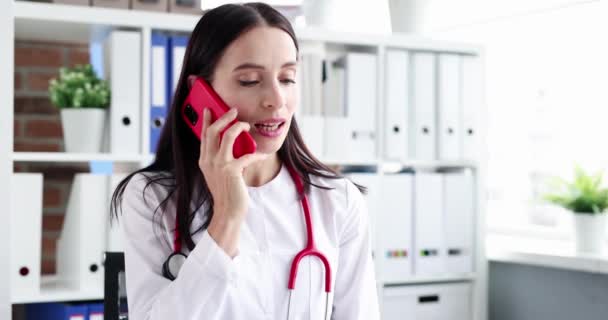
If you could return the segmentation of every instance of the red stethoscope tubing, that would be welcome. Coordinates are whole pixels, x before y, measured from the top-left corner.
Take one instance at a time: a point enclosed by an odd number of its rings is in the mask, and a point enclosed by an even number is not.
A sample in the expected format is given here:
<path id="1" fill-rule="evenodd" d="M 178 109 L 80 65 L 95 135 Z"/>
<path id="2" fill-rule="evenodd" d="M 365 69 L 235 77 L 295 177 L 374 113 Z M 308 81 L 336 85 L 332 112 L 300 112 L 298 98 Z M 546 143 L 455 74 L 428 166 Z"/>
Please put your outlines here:
<path id="1" fill-rule="evenodd" d="M 314 256 L 320 259 L 324 266 L 325 272 L 325 292 L 331 292 L 331 267 L 326 256 L 317 249 L 315 245 L 313 229 L 308 200 L 304 192 L 304 189 L 301 177 L 297 174 L 295 170 L 289 166 L 286 166 L 296 186 L 297 191 L 301 198 L 301 202 L 304 213 L 306 227 L 307 241 L 306 247 L 296 254 L 292 262 L 288 282 L 288 289 L 292 291 L 295 287 L 296 278 L 299 264 L 303 257 Z M 182 246 L 180 239 L 179 224 L 179 214 L 176 218 L 176 226 L 174 234 L 174 242 L 173 244 L 175 253 L 181 252 Z"/>

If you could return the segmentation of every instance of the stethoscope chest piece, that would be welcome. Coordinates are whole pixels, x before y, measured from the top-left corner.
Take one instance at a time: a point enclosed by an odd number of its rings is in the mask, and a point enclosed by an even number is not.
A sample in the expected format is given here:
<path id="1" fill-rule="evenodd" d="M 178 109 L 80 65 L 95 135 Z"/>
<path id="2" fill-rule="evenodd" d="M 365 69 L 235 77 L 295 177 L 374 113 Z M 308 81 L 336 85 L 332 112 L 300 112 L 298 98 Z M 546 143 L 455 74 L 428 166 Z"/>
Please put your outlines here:
<path id="1" fill-rule="evenodd" d="M 163 265 L 163 275 L 167 278 L 172 281 L 176 279 L 180 270 L 182 266 L 185 262 L 187 257 L 184 253 L 180 252 L 173 252 L 168 258 Z"/>

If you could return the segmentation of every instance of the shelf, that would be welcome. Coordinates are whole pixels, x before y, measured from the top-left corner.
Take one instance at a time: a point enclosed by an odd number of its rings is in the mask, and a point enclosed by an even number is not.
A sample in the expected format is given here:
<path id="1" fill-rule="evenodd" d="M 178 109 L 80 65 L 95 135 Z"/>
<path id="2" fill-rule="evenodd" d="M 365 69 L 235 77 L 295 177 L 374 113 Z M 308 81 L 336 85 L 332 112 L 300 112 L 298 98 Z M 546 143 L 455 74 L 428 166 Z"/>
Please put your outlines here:
<path id="1" fill-rule="evenodd" d="M 192 15 L 161 12 L 80 6 L 22 1 L 15 1 L 14 7 L 15 23 L 15 35 L 16 39 L 87 43 L 104 35 L 108 28 L 147 28 L 179 32 L 191 32 L 200 19 L 200 15 Z M 330 30 L 314 27 L 305 27 L 295 29 L 297 37 L 301 41 L 323 42 L 329 44 L 375 47 L 383 46 L 406 49 L 441 52 L 455 52 L 467 54 L 479 54 L 481 48 L 473 45 L 430 40 L 416 36 L 408 35 L 359 34 Z"/>
<path id="2" fill-rule="evenodd" d="M 49 302 L 75 301 L 96 300 L 103 300 L 103 289 L 96 291 L 83 291 L 68 287 L 65 283 L 63 283 L 55 276 L 43 276 L 41 279 L 41 286 L 40 293 L 26 296 L 13 296 L 11 300 L 12 304 L 36 303 Z"/>
<path id="3" fill-rule="evenodd" d="M 14 5 L 15 25 L 15 37 L 19 39 L 74 42 L 87 43 L 108 28 L 140 28 L 147 27 L 171 31 L 191 32 L 201 16 L 195 15 L 142 11 L 121 9 L 79 6 L 50 3 L 41 3 L 22 1 L 15 1 Z"/>
<path id="4" fill-rule="evenodd" d="M 427 276 L 413 277 L 405 281 L 397 283 L 383 283 L 384 286 L 396 286 L 416 284 L 442 283 L 449 282 L 456 282 L 473 281 L 476 279 L 476 275 L 473 273 L 468 274 L 456 275 L 449 275 Z"/>
<path id="5" fill-rule="evenodd" d="M 394 161 L 387 161 L 382 161 L 382 170 L 388 172 L 392 171 L 396 171 L 407 168 L 423 170 L 450 169 L 457 168 L 455 169 L 464 168 L 473 168 L 471 169 L 479 168 L 477 162 L 473 161 L 464 160 L 458 161 L 432 160 L 428 161 L 422 160 Z"/>
<path id="6" fill-rule="evenodd" d="M 538 239 L 526 237 L 516 236 L 497 235 L 489 234 L 486 239 L 486 252 L 488 260 L 498 262 L 512 263 L 569 270 L 594 273 L 608 274 L 608 253 L 601 255 L 576 253 L 573 241 L 553 240 Z"/>
<path id="7" fill-rule="evenodd" d="M 145 161 L 146 157 L 142 155 L 120 155 L 96 153 L 75 153 L 53 152 L 13 152 L 12 159 L 15 162 L 83 162 L 100 161 L 123 162 L 138 162 Z"/>

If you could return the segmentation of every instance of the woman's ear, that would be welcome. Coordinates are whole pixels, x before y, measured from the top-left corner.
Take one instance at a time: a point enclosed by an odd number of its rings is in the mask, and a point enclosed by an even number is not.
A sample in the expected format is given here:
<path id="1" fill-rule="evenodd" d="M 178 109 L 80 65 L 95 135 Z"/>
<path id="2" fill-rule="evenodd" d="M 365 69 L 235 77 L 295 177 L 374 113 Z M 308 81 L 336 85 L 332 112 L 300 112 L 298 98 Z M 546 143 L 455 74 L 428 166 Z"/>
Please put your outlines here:
<path id="1" fill-rule="evenodd" d="M 190 75 L 187 77 L 188 89 L 190 90 L 192 87 L 197 77 L 196 75 Z"/>

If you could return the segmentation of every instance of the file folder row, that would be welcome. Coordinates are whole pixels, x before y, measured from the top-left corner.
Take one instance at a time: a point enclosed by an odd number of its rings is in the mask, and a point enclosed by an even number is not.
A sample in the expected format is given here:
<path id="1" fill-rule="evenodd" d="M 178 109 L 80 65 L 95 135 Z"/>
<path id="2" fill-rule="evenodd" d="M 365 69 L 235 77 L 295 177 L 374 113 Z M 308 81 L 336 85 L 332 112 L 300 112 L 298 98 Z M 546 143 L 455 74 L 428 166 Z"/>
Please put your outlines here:
<path id="1" fill-rule="evenodd" d="M 45 303 L 27 304 L 25 310 L 24 320 L 38 320 L 42 319 L 49 320 L 104 320 L 104 308 L 103 303 L 68 303 L 52 302 L 50 303 Z"/>
<path id="2" fill-rule="evenodd" d="M 158 142 L 167 114 L 170 110 L 174 95 L 181 71 L 188 40 L 187 36 L 170 35 L 160 32 L 153 32 L 151 42 L 151 77 L 150 81 L 151 85 L 150 108 L 150 134 L 149 149 L 150 153 L 155 153 Z"/>
<path id="3" fill-rule="evenodd" d="M 103 252 L 108 251 L 122 251 L 122 234 L 117 223 L 110 224 L 109 204 L 111 195 L 118 184 L 126 175 L 121 174 L 109 175 L 80 173 L 75 175 L 70 193 L 63 225 L 57 244 L 57 275 L 59 282 L 69 288 L 88 292 L 103 293 Z M 13 297 L 23 298 L 40 294 L 40 281 L 43 186 L 43 176 L 39 173 L 16 173 L 12 175 L 10 222 L 16 232 L 11 233 L 11 289 Z"/>
<path id="4" fill-rule="evenodd" d="M 482 90 L 481 65 L 478 57 L 451 53 L 441 53 L 423 52 L 389 49 L 386 54 L 386 64 L 385 95 L 386 109 L 384 123 L 384 158 L 398 161 L 407 159 L 426 160 L 478 160 L 478 116 L 481 110 Z"/>
<path id="5" fill-rule="evenodd" d="M 300 71 L 298 75 L 298 79 L 300 94 L 300 110 L 296 117 L 304 139 L 309 148 L 317 157 L 348 159 L 355 161 L 372 161 L 377 159 L 377 131 L 376 127 L 377 99 L 377 55 L 372 53 L 348 52 L 333 59 L 325 59 L 321 53 L 307 53 L 302 55 Z"/>
<path id="6" fill-rule="evenodd" d="M 370 192 L 367 197 L 374 234 L 373 239 L 378 268 L 377 273 L 379 279 L 384 283 L 395 284 L 404 283 L 413 277 L 425 276 L 466 275 L 474 271 L 475 226 L 474 183 L 473 174 L 468 170 L 446 173 L 431 173 L 427 172 L 388 174 L 382 176 L 372 173 L 349 173 L 352 180 L 368 187 Z"/>

